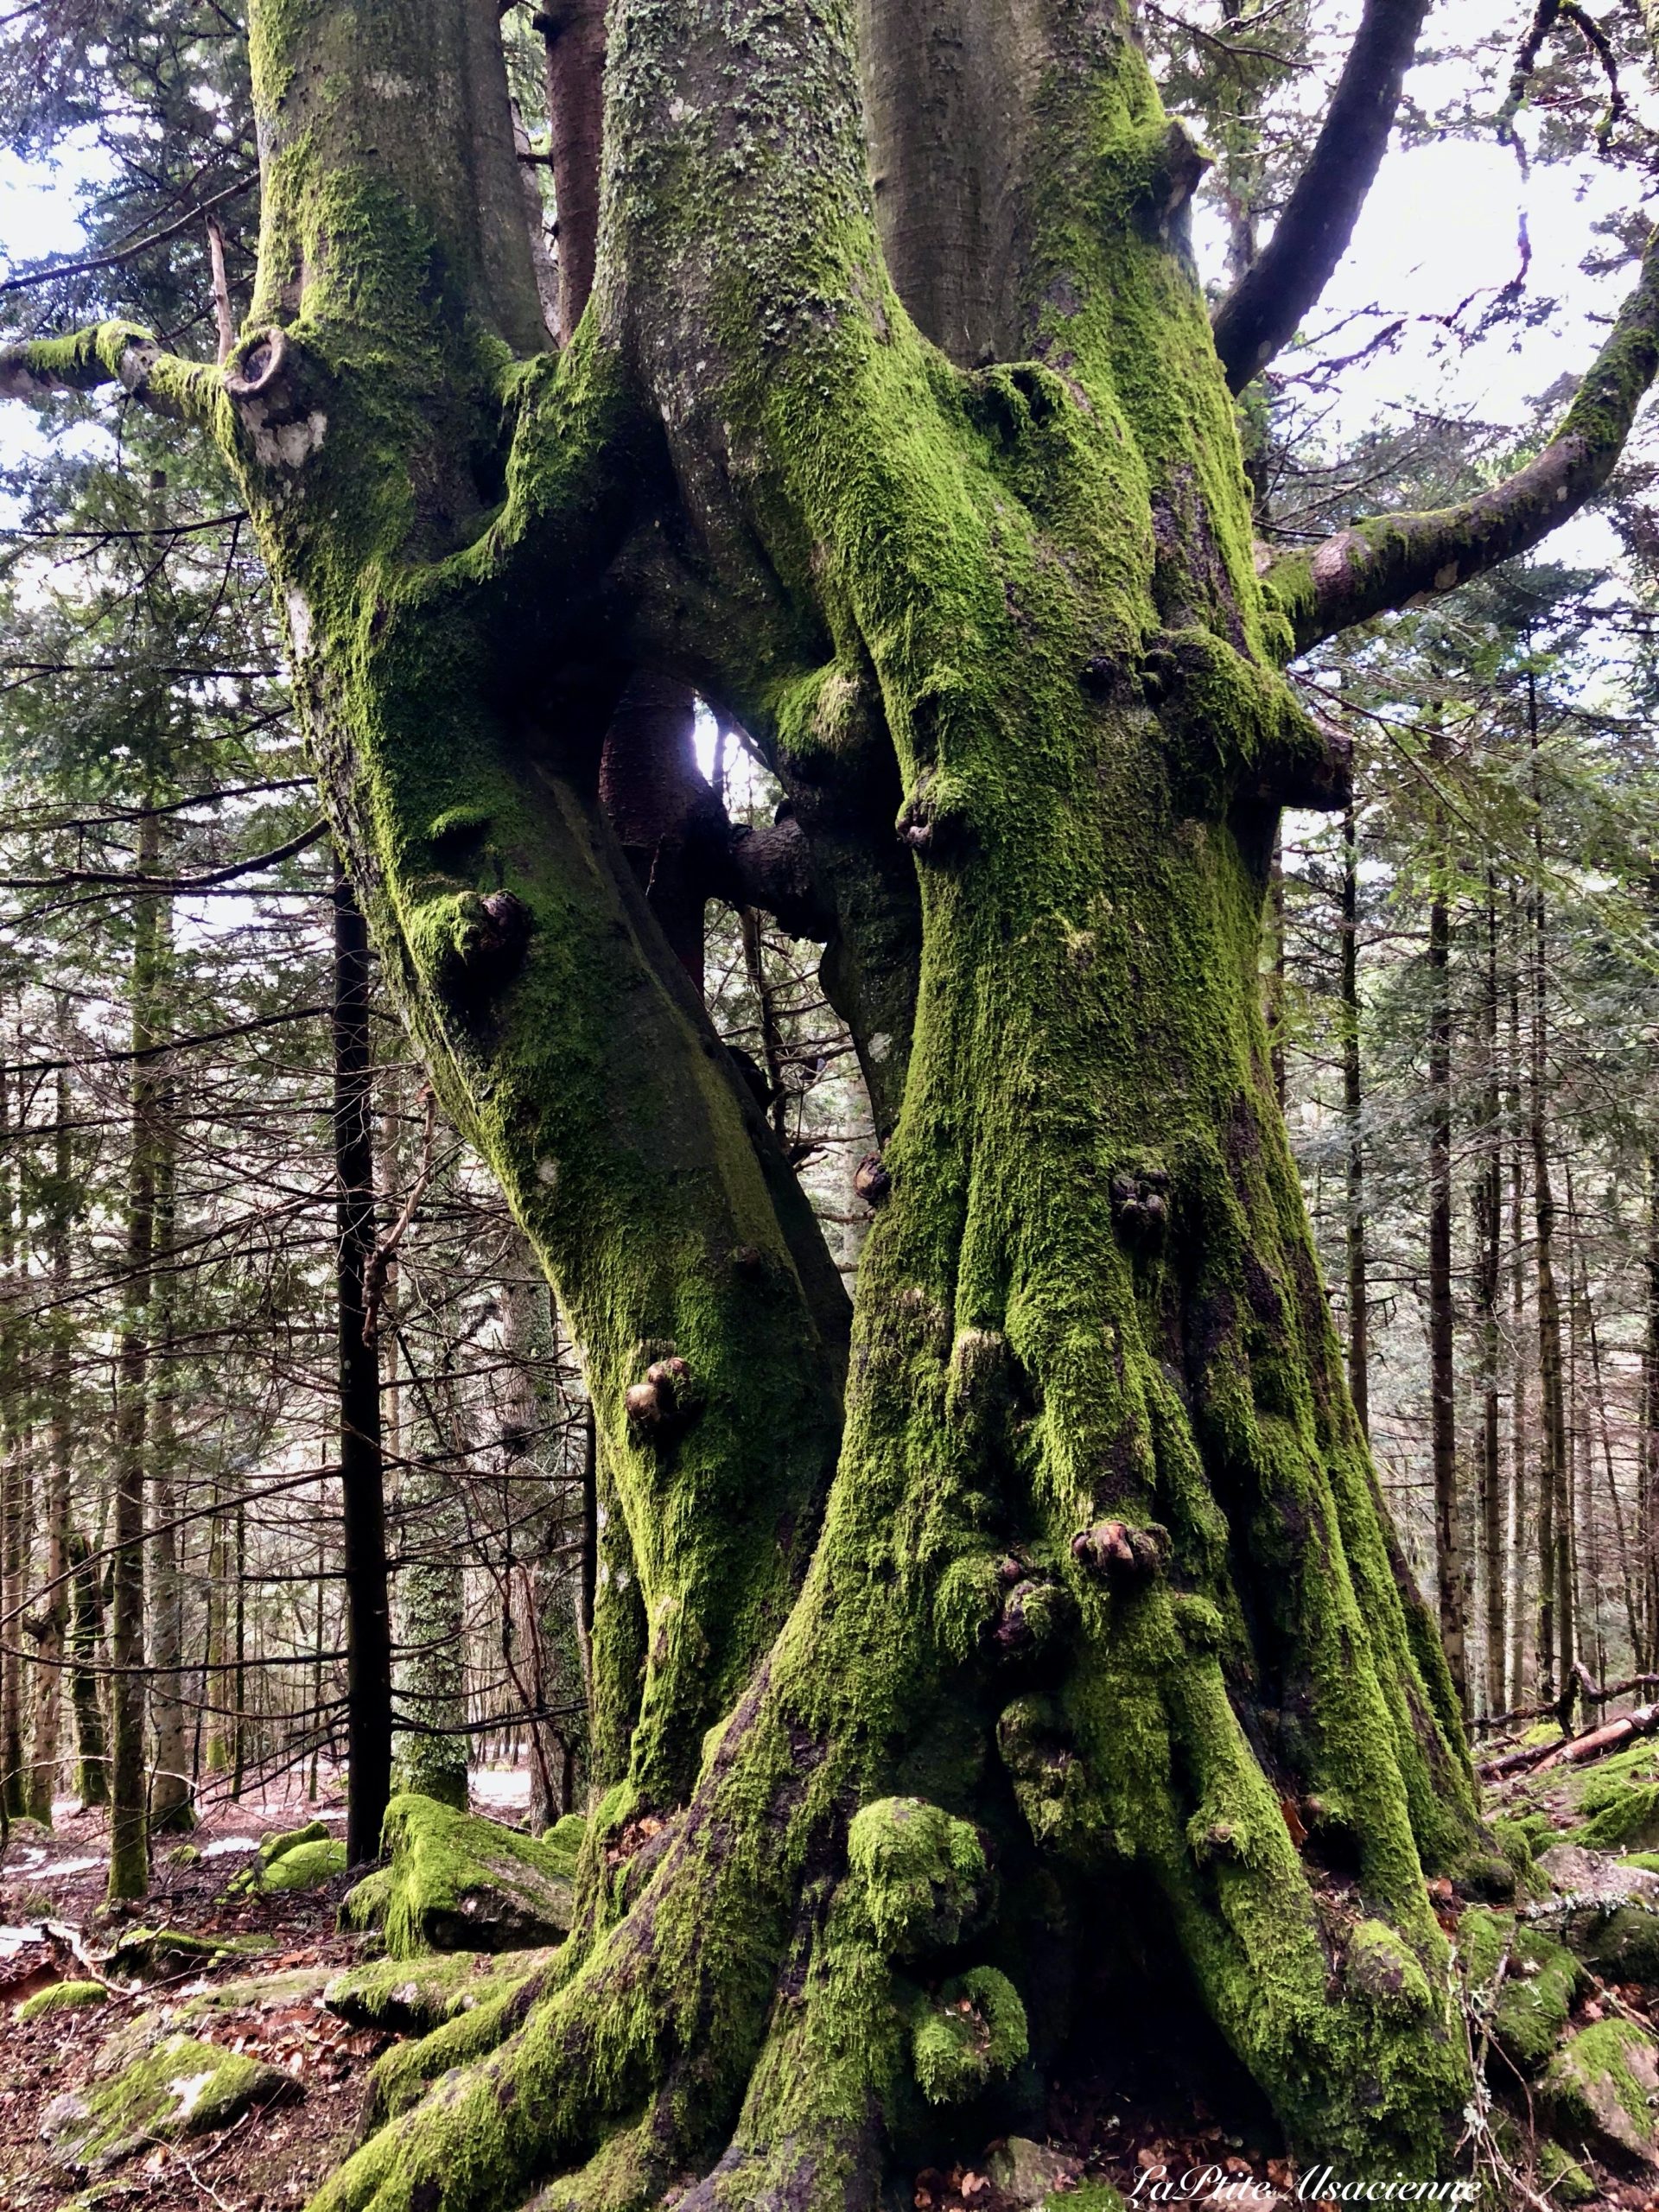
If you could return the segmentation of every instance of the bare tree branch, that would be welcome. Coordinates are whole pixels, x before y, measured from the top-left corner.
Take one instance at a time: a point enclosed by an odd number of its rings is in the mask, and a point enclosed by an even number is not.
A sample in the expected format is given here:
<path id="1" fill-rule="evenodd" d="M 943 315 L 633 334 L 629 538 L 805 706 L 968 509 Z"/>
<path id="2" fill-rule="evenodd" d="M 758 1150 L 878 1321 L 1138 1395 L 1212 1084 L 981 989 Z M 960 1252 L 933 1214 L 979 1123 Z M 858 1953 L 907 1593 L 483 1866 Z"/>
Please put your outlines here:
<path id="1" fill-rule="evenodd" d="M 1653 232 L 1644 252 L 1640 278 L 1555 435 L 1531 461 L 1495 486 L 1452 506 L 1421 513 L 1376 517 L 1341 531 L 1313 549 L 1276 562 L 1266 573 L 1265 586 L 1291 622 L 1296 653 L 1379 613 L 1445 592 L 1532 548 L 1586 504 L 1607 480 L 1623 449 L 1638 405 L 1659 368 L 1659 231 Z"/>
<path id="2" fill-rule="evenodd" d="M 1384 155 L 1404 79 L 1430 0 L 1369 0 L 1316 143 L 1268 241 L 1216 312 L 1214 338 L 1232 392 L 1242 391 L 1278 353 L 1319 297 L 1348 245 L 1357 218 Z"/>
<path id="3" fill-rule="evenodd" d="M 134 324 L 113 320 L 61 338 L 35 340 L 0 349 L 0 398 L 39 400 L 61 391 L 89 391 L 112 382 L 158 413 L 204 425 L 211 424 L 223 387 L 218 368 L 165 353 L 150 334 Z"/>

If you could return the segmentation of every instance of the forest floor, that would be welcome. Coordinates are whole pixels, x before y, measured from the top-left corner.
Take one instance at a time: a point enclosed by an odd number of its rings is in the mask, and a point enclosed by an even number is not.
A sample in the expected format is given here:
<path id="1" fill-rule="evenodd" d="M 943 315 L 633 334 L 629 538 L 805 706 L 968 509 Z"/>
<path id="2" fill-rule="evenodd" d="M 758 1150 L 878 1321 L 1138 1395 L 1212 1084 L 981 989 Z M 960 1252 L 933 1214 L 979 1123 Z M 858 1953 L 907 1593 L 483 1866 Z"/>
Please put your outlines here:
<path id="1" fill-rule="evenodd" d="M 378 1937 L 336 1932 L 337 1904 L 353 1878 L 345 1873 L 308 1890 L 260 1893 L 231 1886 L 253 1861 L 263 1833 L 289 1831 L 317 1819 L 342 1836 L 345 1806 L 331 1776 L 312 1801 L 294 1779 L 207 1802 L 190 1837 L 156 1839 L 149 1898 L 113 1917 L 103 1910 L 108 1845 L 106 1815 L 69 1801 L 55 1808 L 53 1831 L 18 1824 L 0 1862 L 0 2212 L 55 2212 L 61 2207 L 168 2212 L 288 2212 L 304 2204 L 357 2141 L 371 2067 L 398 2037 L 341 2019 L 323 2003 L 323 1988 L 346 1967 L 378 1952 Z M 1041 2152 L 1063 2195 L 1077 2183 L 1110 2183 L 1131 2202 L 1174 2202 L 1273 2212 L 1324 2201 L 1302 2193 L 1265 2128 L 1216 2099 L 1212 2110 L 1161 2061 L 1155 2031 L 1145 2038 L 1141 2059 L 1052 2096 Z M 176 2032 L 264 2063 L 259 2094 L 230 2124 L 167 2141 L 143 2135 L 105 2169 L 77 2173 L 54 2161 L 42 2126 L 67 2100 L 92 2101 L 137 2050 Z M 236 1945 L 215 1960 L 150 1970 L 143 1986 L 113 1986 L 105 2002 L 19 2017 L 30 1998 L 63 1980 L 128 1980 L 105 1956 L 119 1939 L 142 1925 Z M 1016 2212 L 1021 2202 L 990 2177 L 999 2145 L 987 2144 L 979 2156 L 914 2176 L 913 2212 Z M 1584 2158 L 1594 2197 L 1515 2195 L 1515 2205 L 1574 2202 L 1613 2212 L 1659 2212 L 1659 2179 L 1623 2177 Z M 1594 1983 L 1574 2005 L 1572 2029 L 1594 2023 L 1608 2003 L 1659 2031 L 1659 1986 Z M 488 1771 L 475 1777 L 474 1810 L 511 1823 L 523 1816 L 525 1777 Z M 1534 1785 L 1526 1801 L 1560 1820 L 1573 1808 Z M 1441 1897 L 1442 1923 L 1455 1939 L 1460 1905 Z M 1110 2201 L 1109 2192 L 1084 2188 L 1078 2201 L 1093 2208 Z"/>

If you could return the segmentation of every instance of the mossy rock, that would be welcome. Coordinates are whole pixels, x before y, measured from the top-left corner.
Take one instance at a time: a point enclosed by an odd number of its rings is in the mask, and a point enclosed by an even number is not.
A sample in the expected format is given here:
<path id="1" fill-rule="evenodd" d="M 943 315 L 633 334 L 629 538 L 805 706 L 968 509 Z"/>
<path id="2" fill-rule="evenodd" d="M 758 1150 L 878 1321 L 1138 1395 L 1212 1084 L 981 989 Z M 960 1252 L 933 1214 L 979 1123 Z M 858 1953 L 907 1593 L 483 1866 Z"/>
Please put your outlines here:
<path id="1" fill-rule="evenodd" d="M 1573 1951 L 1598 1974 L 1611 1980 L 1659 1985 L 1659 1912 L 1638 1904 L 1618 1906 L 1608 1912 L 1592 1908 L 1572 1916 L 1564 1932 Z"/>
<path id="2" fill-rule="evenodd" d="M 164 1863 L 172 1868 L 188 1869 L 204 1863 L 204 1853 L 198 1847 L 187 1842 L 176 1846 L 166 1853 Z"/>
<path id="3" fill-rule="evenodd" d="M 178 2033 L 169 2037 L 98 2088 L 58 2096 L 41 2112 L 40 2126 L 52 2162 L 61 2171 L 77 2175 L 104 2171 L 158 2139 L 162 2142 L 227 2127 L 252 2105 L 271 2102 L 294 2088 L 289 2075 L 242 2054 Z"/>
<path id="4" fill-rule="evenodd" d="M 574 1881 L 588 1826 L 585 1816 L 574 1813 L 568 1813 L 561 1817 L 538 1840 L 558 1860 L 567 1878 Z"/>
<path id="5" fill-rule="evenodd" d="M 396 1960 L 429 1951 L 496 1951 L 540 1947 L 558 1942 L 569 1930 L 574 1899 L 566 1851 L 421 1796 L 408 1792 L 391 1800 L 383 1825 L 382 1848 L 391 1859 L 384 1923 L 386 1952 Z"/>
<path id="6" fill-rule="evenodd" d="M 435 1954 L 409 1961 L 385 1959 L 346 1970 L 328 1981 L 322 1996 L 328 2008 L 353 2023 L 403 2034 L 423 2035 L 518 1984 L 553 1955 L 551 1950 L 512 1952 L 504 1957 L 473 1953 Z"/>
<path id="7" fill-rule="evenodd" d="M 336 1917 L 337 1929 L 342 1933 L 365 1933 L 383 1928 L 391 1894 L 392 1877 L 391 1867 L 377 1867 L 347 1891 L 340 1906 Z"/>
<path id="8" fill-rule="evenodd" d="M 257 2010 L 265 2012 L 315 1999 L 321 1995 L 333 1971 L 326 1966 L 308 1966 L 275 1974 L 219 1982 L 167 2005 L 166 2017 L 168 2024 L 188 2025 L 235 2012 Z"/>
<path id="9" fill-rule="evenodd" d="M 57 2014 L 101 2006 L 107 2003 L 109 1993 L 101 1983 L 89 1980 L 64 1980 L 38 1990 L 18 2007 L 16 2017 L 20 2021 L 28 2022 Z"/>
<path id="10" fill-rule="evenodd" d="M 143 1980 L 167 1977 L 242 1957 L 257 1956 L 269 1950 L 270 1944 L 257 1936 L 205 1936 L 168 1928 L 153 1929 L 141 1926 L 123 1936 L 105 1963 L 111 1974 Z"/>
<path id="11" fill-rule="evenodd" d="M 1037 2207 L 1052 2202 L 1071 2205 L 1077 2201 L 1074 2185 L 1080 2177 L 1081 2161 L 1073 2155 L 1028 2138 L 1010 2136 L 990 2154 L 987 2167 L 988 2177 L 1001 2195 L 1017 2205 Z"/>
<path id="12" fill-rule="evenodd" d="M 1005 2077 L 1028 2056 L 1028 2031 L 1024 2006 L 1011 1981 L 994 1967 L 981 1967 L 945 1982 L 937 1993 L 921 2003 L 912 2025 L 912 2069 L 918 2083 L 930 2104 L 945 2106 L 971 2102 L 995 2081 Z"/>
<path id="13" fill-rule="evenodd" d="M 1551 2205 L 1569 2206 L 1587 2205 L 1599 2202 L 1601 2193 L 1598 2184 L 1567 2152 L 1552 2140 L 1545 2139 L 1537 2145 L 1535 2172 L 1540 2192 Z"/>
<path id="14" fill-rule="evenodd" d="M 1128 2200 L 1110 2183 L 1091 2179 L 1084 2181 L 1074 2189 L 1062 2195 L 1052 2196 L 1046 2201 L 1050 2212 L 1128 2212 Z"/>
<path id="15" fill-rule="evenodd" d="M 1572 1840 L 1591 1848 L 1610 1850 L 1659 1844 L 1659 1781 L 1633 1782 L 1613 1776 L 1598 1777 L 1581 1794 L 1578 1801 L 1583 1818 L 1571 1832 Z"/>
<path id="16" fill-rule="evenodd" d="M 1465 1911 L 1458 1929 L 1458 1947 L 1466 1986 L 1478 2004 L 1492 1991 L 1507 1946 L 1510 1961 L 1491 2004 L 1491 2036 L 1503 2053 L 1523 2074 L 1534 2073 L 1547 2060 L 1567 2028 L 1574 2002 L 1586 1980 L 1582 1967 L 1567 1947 L 1536 1929 L 1516 1925 L 1511 1918 L 1481 1907 Z"/>
<path id="17" fill-rule="evenodd" d="M 1531 1867 L 1535 1854 L 1535 1839 L 1531 1824 L 1528 1821 L 1499 1815 L 1490 1821 L 1491 1832 L 1503 1856 L 1517 1874 L 1525 1872 Z"/>
<path id="18" fill-rule="evenodd" d="M 1621 2165 L 1659 2169 L 1659 2119 L 1649 2100 L 1659 2092 L 1659 2044 L 1634 2022 L 1615 2017 L 1578 2031 L 1555 2056 L 1541 2084 L 1541 2094 L 1557 2128 L 1598 2155 Z"/>
<path id="19" fill-rule="evenodd" d="M 326 1824 L 318 1819 L 292 1832 L 268 1833 L 262 1840 L 256 1859 L 235 1876 L 227 1887 L 227 1893 L 298 1891 L 319 1886 L 346 1871 L 346 1855 L 345 1842 L 332 1836 Z"/>

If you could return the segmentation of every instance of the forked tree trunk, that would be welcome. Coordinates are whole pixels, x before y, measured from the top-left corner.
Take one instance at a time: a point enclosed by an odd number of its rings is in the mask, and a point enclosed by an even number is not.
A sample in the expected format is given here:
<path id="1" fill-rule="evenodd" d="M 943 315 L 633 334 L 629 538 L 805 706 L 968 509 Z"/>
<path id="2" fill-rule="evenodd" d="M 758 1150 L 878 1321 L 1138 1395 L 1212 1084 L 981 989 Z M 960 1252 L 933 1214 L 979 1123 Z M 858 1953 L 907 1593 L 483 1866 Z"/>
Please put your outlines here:
<path id="1" fill-rule="evenodd" d="M 527 361 L 543 342 L 493 10 L 425 0 L 367 21 L 296 0 L 256 6 L 252 48 L 265 188 L 253 322 L 219 375 L 161 358 L 122 328 L 0 360 L 3 390 L 116 375 L 214 429 L 232 455 L 288 614 L 296 683 L 331 816 L 396 992 L 452 1116 L 487 1155 L 560 1294 L 593 1395 L 603 1562 L 593 1635 L 597 1805 L 569 1946 L 508 2008 L 479 2006 L 415 2058 L 443 2088 L 374 2136 L 323 2192 L 329 2210 L 543 2206 L 874 2211 L 893 2177 L 1015 2116 L 1110 1982 L 1133 2011 L 1135 1935 L 1268 2097 L 1299 2152 L 1435 2167 L 1467 2097 L 1467 2051 L 1424 1868 L 1493 1879 L 1444 1653 L 1391 1535 L 1350 1399 L 1278 1109 L 1259 989 L 1262 919 L 1281 803 L 1344 804 L 1344 768 L 1280 672 L 1294 651 L 1525 545 L 1605 476 L 1658 356 L 1659 276 L 1649 271 L 1560 434 L 1516 479 L 1465 510 L 1353 529 L 1258 580 L 1232 398 L 1333 264 L 1304 220 L 1217 348 L 1192 270 L 1182 213 L 1203 161 L 1162 111 L 1125 10 L 868 6 L 859 78 L 846 8 L 613 4 L 593 296 L 568 347 Z M 639 672 L 691 689 L 747 732 L 788 794 L 773 832 L 713 842 L 747 904 L 828 931 L 823 982 L 854 1036 L 880 1139 L 849 1365 L 844 1292 L 773 1131 L 712 1030 L 671 932 L 620 841 L 641 792 L 602 794 L 615 708 Z M 931 55 L 957 52 L 969 130 L 901 95 Z M 1397 6 L 1374 75 L 1397 88 L 1420 16 Z M 1361 71 L 1359 135 L 1380 155 L 1389 107 Z"/>

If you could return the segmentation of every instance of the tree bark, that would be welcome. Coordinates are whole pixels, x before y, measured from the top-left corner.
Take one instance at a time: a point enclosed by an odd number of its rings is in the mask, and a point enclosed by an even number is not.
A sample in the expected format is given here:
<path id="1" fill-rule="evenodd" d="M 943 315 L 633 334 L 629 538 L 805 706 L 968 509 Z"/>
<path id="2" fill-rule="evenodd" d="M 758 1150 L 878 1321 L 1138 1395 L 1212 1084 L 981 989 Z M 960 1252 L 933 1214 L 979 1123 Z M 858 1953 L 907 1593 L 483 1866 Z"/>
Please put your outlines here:
<path id="1" fill-rule="evenodd" d="M 17 1313 L 22 1287 L 19 1272 L 16 1190 L 20 1137 L 12 1122 L 11 1084 L 0 1074 L 0 1611 L 10 1624 L 21 1624 L 26 1595 L 28 1477 L 23 1392 L 23 1357 Z M 8 1649 L 0 1653 L 0 1806 L 8 1818 L 23 1814 L 27 1808 L 29 1778 L 25 1750 L 25 1668 L 20 1630 L 15 1624 L 3 1637 Z"/>
<path id="2" fill-rule="evenodd" d="M 1541 1433 L 1539 1541 L 1541 1599 L 1539 1611 L 1540 1694 L 1546 1700 L 1567 1689 L 1576 1650 L 1573 1599 L 1573 1538 L 1560 1304 L 1554 1268 L 1554 1247 L 1556 1211 L 1553 1191 L 1548 1125 L 1548 1065 L 1546 908 L 1542 886 L 1541 830 L 1535 830 L 1537 875 L 1530 897 L 1532 990 L 1529 1119 L 1534 1200 Z M 1535 787 L 1538 734 L 1535 678 L 1528 677 Z"/>

